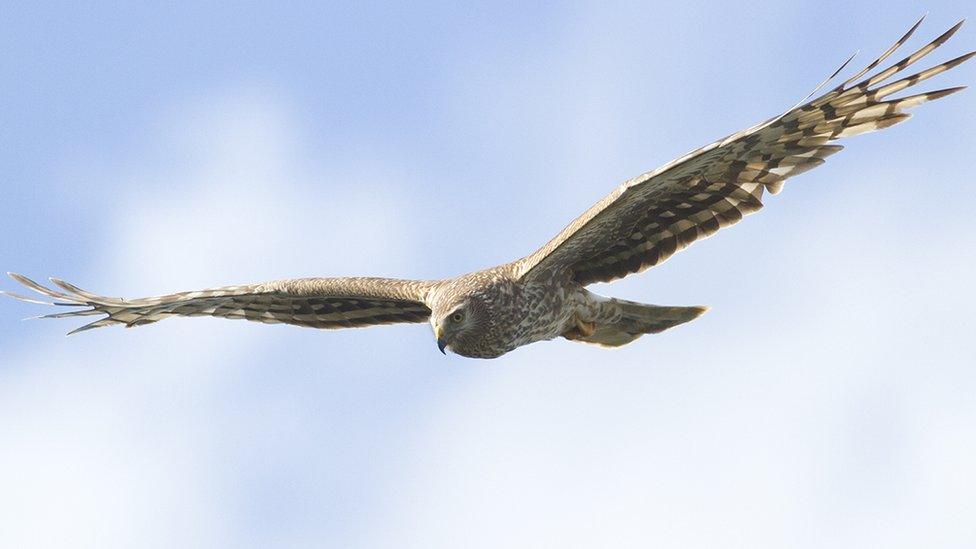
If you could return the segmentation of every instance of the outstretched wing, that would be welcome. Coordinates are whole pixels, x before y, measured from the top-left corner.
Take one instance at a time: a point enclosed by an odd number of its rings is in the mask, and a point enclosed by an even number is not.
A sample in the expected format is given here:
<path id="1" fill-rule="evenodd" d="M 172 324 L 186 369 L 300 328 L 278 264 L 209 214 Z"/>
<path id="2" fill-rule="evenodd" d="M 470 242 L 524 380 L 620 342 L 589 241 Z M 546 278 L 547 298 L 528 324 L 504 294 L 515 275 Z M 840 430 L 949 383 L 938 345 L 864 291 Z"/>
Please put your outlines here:
<path id="1" fill-rule="evenodd" d="M 37 318 L 55 318 L 106 315 L 100 319 L 75 330 L 68 334 L 116 324 L 132 327 L 151 323 L 173 316 L 209 316 L 256 321 L 266 323 L 284 323 L 323 329 L 332 329 L 404 322 L 426 322 L 431 310 L 424 304 L 424 297 L 435 282 L 376 278 L 316 278 L 285 280 L 253 285 L 232 286 L 131 300 L 99 296 L 57 279 L 50 280 L 64 292 L 43 286 L 21 275 L 8 273 L 14 279 L 38 293 L 57 300 L 53 302 L 42 301 L 6 292 L 0 292 L 23 301 L 76 308 L 68 311 L 46 315 Z"/>
<path id="2" fill-rule="evenodd" d="M 960 91 L 963 87 L 951 88 L 885 101 L 887 97 L 960 64 L 975 55 L 976 51 L 885 85 L 880 84 L 939 47 L 959 29 L 962 22 L 911 55 L 879 73 L 852 84 L 878 66 L 911 36 L 921 22 L 921 18 L 907 33 L 869 66 L 827 93 L 764 122 L 696 150 L 653 171 L 627 181 L 577 219 L 541 249 L 517 263 L 518 273 L 524 280 L 569 270 L 574 280 L 582 284 L 613 280 L 655 266 L 686 246 L 740 220 L 745 215 L 761 209 L 763 190 L 778 194 L 787 178 L 823 164 L 825 158 L 843 149 L 831 141 L 892 126 L 910 117 L 903 110 Z"/>

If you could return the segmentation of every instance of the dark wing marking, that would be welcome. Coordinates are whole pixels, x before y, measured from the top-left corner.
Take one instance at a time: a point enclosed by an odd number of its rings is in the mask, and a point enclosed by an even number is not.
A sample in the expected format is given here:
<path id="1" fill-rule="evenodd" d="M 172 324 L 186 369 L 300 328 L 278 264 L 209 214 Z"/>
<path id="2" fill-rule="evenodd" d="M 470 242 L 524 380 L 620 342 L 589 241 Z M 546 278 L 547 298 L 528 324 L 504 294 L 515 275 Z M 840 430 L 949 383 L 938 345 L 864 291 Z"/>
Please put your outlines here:
<path id="1" fill-rule="evenodd" d="M 939 47 L 961 27 L 962 21 L 933 41 L 892 66 L 855 84 L 851 84 L 879 65 L 911 36 L 922 20 L 865 69 L 822 96 L 792 108 L 785 113 L 685 155 L 653 171 L 627 181 L 577 219 L 541 249 L 516 263 L 519 275 L 525 280 L 569 269 L 572 278 L 582 284 L 612 280 L 656 266 L 696 240 L 702 239 L 762 208 L 762 192 L 779 193 L 786 179 L 823 164 L 827 157 L 843 149 L 834 140 L 892 126 L 910 117 L 902 111 L 965 89 L 958 87 L 886 100 L 891 95 L 956 66 L 976 55 L 975 51 L 885 85 L 880 84 Z"/>
<path id="2" fill-rule="evenodd" d="M 431 312 L 423 300 L 434 282 L 376 278 L 317 278 L 286 280 L 260 284 L 226 287 L 129 300 L 96 295 L 58 279 L 50 280 L 63 291 L 51 289 L 18 274 L 8 273 L 12 278 L 38 293 L 58 300 L 52 303 L 5 292 L 0 292 L 22 301 L 78 308 L 73 310 L 41 316 L 35 318 L 57 318 L 102 315 L 106 316 L 75 330 L 69 334 L 116 324 L 132 327 L 151 323 L 173 316 L 209 316 L 256 321 L 266 323 L 284 323 L 315 328 L 332 329 L 404 322 L 426 322 Z"/>

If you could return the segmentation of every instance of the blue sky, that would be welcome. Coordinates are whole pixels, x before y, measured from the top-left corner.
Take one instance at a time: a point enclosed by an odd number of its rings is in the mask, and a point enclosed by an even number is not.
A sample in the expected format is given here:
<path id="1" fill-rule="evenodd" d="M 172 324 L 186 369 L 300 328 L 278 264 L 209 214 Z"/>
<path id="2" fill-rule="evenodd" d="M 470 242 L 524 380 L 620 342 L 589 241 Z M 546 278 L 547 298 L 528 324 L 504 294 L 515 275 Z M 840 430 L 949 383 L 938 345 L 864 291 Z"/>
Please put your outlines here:
<path id="1" fill-rule="evenodd" d="M 66 339 L 71 322 L 18 322 L 39 308 L 5 300 L 0 308 L 0 545 L 47 547 L 491 547 L 520 545 L 574 547 L 962 547 L 976 544 L 971 510 L 976 489 L 976 349 L 970 316 L 976 301 L 971 160 L 976 153 L 976 109 L 971 91 L 919 108 L 909 123 L 852 141 L 826 165 L 793 180 L 761 213 L 681 253 L 663 266 L 596 291 L 642 302 L 712 305 L 710 313 L 687 326 L 611 351 L 560 341 L 531 345 L 489 363 L 439 355 L 427 325 L 327 332 L 208 319 L 178 319 L 136 330 L 105 329 Z M 446 4 L 136 7 L 105 4 L 6 7 L 0 27 L 0 166 L 0 270 L 62 277 L 96 292 L 130 297 L 295 276 L 368 275 L 434 278 L 475 270 L 528 254 L 621 181 L 793 105 L 855 49 L 863 66 L 926 11 L 931 12 L 911 48 L 971 14 L 963 2 L 601 4 Z M 969 25 L 932 58 L 947 59 L 976 48 Z M 976 83 L 976 64 L 933 79 L 927 89 Z"/>

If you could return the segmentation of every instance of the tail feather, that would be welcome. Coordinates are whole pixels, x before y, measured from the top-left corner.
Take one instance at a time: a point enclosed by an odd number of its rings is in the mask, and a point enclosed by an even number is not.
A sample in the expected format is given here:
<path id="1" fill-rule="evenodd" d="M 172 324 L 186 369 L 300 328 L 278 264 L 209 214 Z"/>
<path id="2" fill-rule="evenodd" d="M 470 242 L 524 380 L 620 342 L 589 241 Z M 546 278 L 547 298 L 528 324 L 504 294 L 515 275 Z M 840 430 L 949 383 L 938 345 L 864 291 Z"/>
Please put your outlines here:
<path id="1" fill-rule="evenodd" d="M 631 342 L 646 334 L 657 334 L 673 327 L 696 319 L 709 309 L 705 306 L 664 306 L 645 304 L 615 299 L 609 301 L 618 307 L 622 314 L 617 321 L 610 323 L 598 323 L 590 335 L 573 339 L 578 341 L 608 347 L 618 347 Z"/>

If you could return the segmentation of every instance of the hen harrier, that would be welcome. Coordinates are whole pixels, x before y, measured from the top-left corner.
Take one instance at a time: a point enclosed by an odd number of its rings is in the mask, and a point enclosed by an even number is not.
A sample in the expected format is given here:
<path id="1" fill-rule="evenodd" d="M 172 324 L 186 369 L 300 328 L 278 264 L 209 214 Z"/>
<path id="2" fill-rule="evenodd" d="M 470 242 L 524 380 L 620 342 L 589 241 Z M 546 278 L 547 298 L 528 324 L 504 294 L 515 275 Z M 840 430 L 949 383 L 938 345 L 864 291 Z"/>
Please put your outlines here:
<path id="1" fill-rule="evenodd" d="M 676 252 L 761 208 L 763 192 L 778 193 L 788 178 L 823 164 L 825 158 L 843 149 L 832 141 L 896 125 L 910 117 L 904 110 L 963 90 L 961 86 L 894 99 L 884 99 L 974 57 L 976 51 L 889 83 L 882 84 L 943 44 L 961 27 L 962 22 L 906 58 L 872 76 L 866 76 L 908 40 L 921 23 L 921 18 L 906 34 L 867 67 L 818 98 L 807 101 L 851 61 L 846 62 L 799 105 L 778 116 L 693 151 L 657 169 L 627 181 L 588 210 L 535 253 L 513 262 L 455 278 L 428 281 L 375 278 L 314 278 L 225 287 L 131 300 L 99 296 L 57 279 L 50 280 L 64 292 L 52 290 L 18 274 L 9 274 L 18 282 L 57 301 L 50 303 L 12 294 L 18 300 L 80 308 L 48 315 L 41 318 L 107 315 L 70 333 L 117 324 L 132 328 L 173 316 L 211 316 L 330 329 L 404 322 L 431 322 L 439 347 L 467 357 L 494 358 L 528 343 L 559 337 L 611 347 L 622 346 L 648 333 L 657 333 L 700 316 L 707 308 L 656 306 L 603 297 L 585 290 L 590 283 L 611 281 L 659 265 Z"/>

